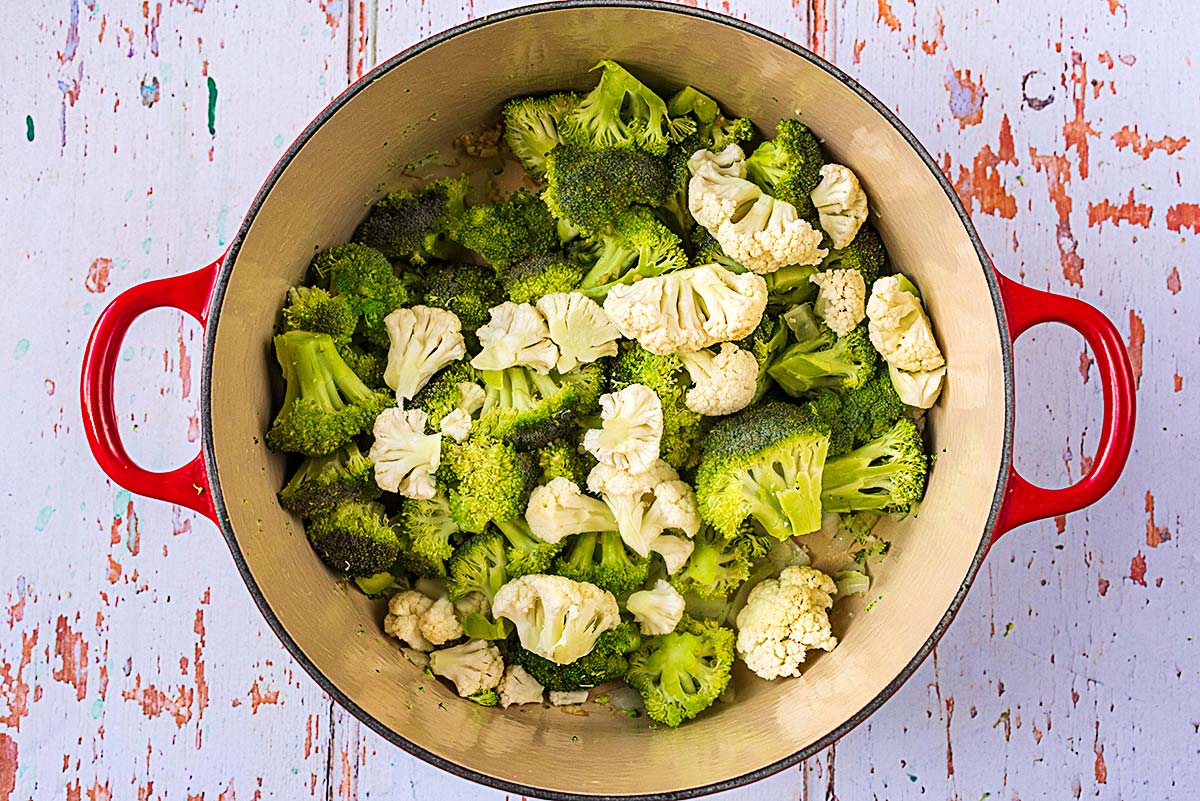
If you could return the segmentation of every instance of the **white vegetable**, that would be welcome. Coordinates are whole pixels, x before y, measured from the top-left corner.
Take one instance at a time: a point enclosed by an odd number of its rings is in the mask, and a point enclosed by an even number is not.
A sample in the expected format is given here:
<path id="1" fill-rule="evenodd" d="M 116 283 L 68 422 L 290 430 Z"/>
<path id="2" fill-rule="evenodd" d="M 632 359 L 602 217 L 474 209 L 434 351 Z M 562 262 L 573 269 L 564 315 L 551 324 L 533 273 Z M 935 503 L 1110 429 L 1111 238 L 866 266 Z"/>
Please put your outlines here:
<path id="1" fill-rule="evenodd" d="M 583 689 L 571 691 L 550 691 L 548 695 L 550 703 L 555 706 L 564 706 L 581 704 L 587 701 L 588 697 L 588 690 Z"/>
<path id="2" fill-rule="evenodd" d="M 856 175 L 847 167 L 833 163 L 821 166 L 821 181 L 810 194 L 810 198 L 818 211 L 820 227 L 830 236 L 834 249 L 841 249 L 849 245 L 868 216 L 867 198 Z"/>
<path id="3" fill-rule="evenodd" d="M 401 403 L 414 397 L 441 368 L 463 357 L 466 351 L 458 317 L 445 309 L 417 306 L 397 309 L 385 317 L 384 322 L 390 343 L 384 377 L 385 383 L 396 392 L 397 401 Z"/>
<path id="4" fill-rule="evenodd" d="M 540 574 L 529 574 L 508 582 L 497 591 L 492 606 L 495 616 L 507 618 L 515 625 L 521 645 L 526 649 L 558 664 L 569 664 L 590 652 L 600 634 L 617 626 L 620 621 L 619 608 L 612 594 L 589 583 L 578 582 L 559 576 Z"/>
<path id="5" fill-rule="evenodd" d="M 470 414 L 461 408 L 455 408 L 445 415 L 439 423 L 439 430 L 444 434 L 461 443 L 467 439 L 473 424 L 473 420 Z"/>
<path id="6" fill-rule="evenodd" d="M 490 618 L 491 612 L 488 597 L 481 592 L 473 591 L 453 602 L 456 615 L 460 623 L 468 614 L 477 613 Z"/>
<path id="7" fill-rule="evenodd" d="M 536 307 L 546 319 L 550 338 L 560 350 L 556 367 L 559 373 L 566 373 L 576 368 L 579 364 L 593 362 L 600 358 L 616 355 L 620 333 L 599 304 L 582 294 L 573 292 L 545 295 L 537 300 Z"/>
<path id="8" fill-rule="evenodd" d="M 583 494 L 578 486 L 565 477 L 556 477 L 546 485 L 537 487 L 531 493 L 526 513 L 526 520 L 533 534 L 540 539 L 550 543 L 556 543 L 568 536 L 582 533 L 611 531 L 616 529 L 616 520 L 607 505 L 602 501 Z"/>
<path id="9" fill-rule="evenodd" d="M 932 408 L 940 395 L 946 371 L 945 365 L 932 371 L 917 372 L 908 372 L 888 363 L 889 375 L 893 386 L 902 402 L 910 406 L 922 409 Z"/>
<path id="10" fill-rule="evenodd" d="M 695 545 L 692 540 L 674 535 L 662 534 L 655 538 L 650 545 L 650 550 L 659 554 L 662 558 L 668 575 L 674 575 L 687 561 L 694 550 Z"/>
<path id="11" fill-rule="evenodd" d="M 757 389 L 759 367 L 754 355 L 731 343 L 722 343 L 718 354 L 706 349 L 692 353 L 680 353 L 679 357 L 688 372 L 693 384 L 685 396 L 685 404 L 688 409 L 697 413 L 710 416 L 727 415 L 745 408 L 754 400 Z"/>
<path id="12" fill-rule="evenodd" d="M 632 472 L 646 471 L 658 457 L 663 430 L 663 416 L 661 402 L 656 393 L 641 384 L 630 384 L 617 392 L 604 394 L 600 399 L 602 428 L 586 430 L 581 444 L 601 463 Z"/>
<path id="13" fill-rule="evenodd" d="M 750 669 L 765 680 L 785 676 L 798 676 L 809 649 L 832 650 L 838 642 L 832 634 L 827 611 L 838 588 L 832 578 L 808 566 L 785 567 L 778 579 L 765 579 L 751 591 L 746 605 L 737 616 L 737 651 Z"/>
<path id="14" fill-rule="evenodd" d="M 420 620 L 422 615 L 433 605 L 434 601 L 416 590 L 408 590 L 394 594 L 388 601 L 388 611 L 384 619 L 383 626 L 385 633 L 403 641 L 416 651 L 426 652 L 432 650 L 433 646 L 420 632 Z"/>
<path id="15" fill-rule="evenodd" d="M 421 634 L 432 645 L 437 646 L 459 638 L 463 635 L 463 631 L 455 612 L 454 606 L 447 596 L 443 596 L 435 601 L 420 617 L 419 624 Z"/>
<path id="16" fill-rule="evenodd" d="M 435 651 L 430 656 L 430 669 L 436 675 L 447 678 L 455 684 L 458 694 L 464 698 L 485 690 L 495 688 L 503 675 L 504 665 L 498 649 L 488 641 L 473 639 L 463 644 Z"/>
<path id="17" fill-rule="evenodd" d="M 614 287 L 607 296 L 603 307 L 624 337 L 638 340 L 645 349 L 657 354 L 697 351 L 716 343 L 744 338 L 750 334 L 760 321 L 767 302 L 767 287 L 762 277 L 753 273 L 735 274 L 715 264 L 675 271 L 668 274 Z"/>
<path id="18" fill-rule="evenodd" d="M 374 464 L 374 472 L 377 485 L 385 491 L 396 492 L 406 497 L 417 499 L 432 499 L 435 493 L 434 473 L 440 465 L 441 434 L 424 434 L 428 416 L 421 410 L 405 410 L 393 407 L 385 410 L 376 418 L 373 429 L 375 439 L 368 454 Z"/>
<path id="19" fill-rule="evenodd" d="M 550 339 L 547 325 L 541 314 L 529 303 L 520 304 L 506 302 L 491 309 L 489 322 L 476 330 L 482 351 L 472 359 L 471 365 L 480 370 L 496 371 L 519 365 L 530 367 L 543 374 L 548 373 L 558 360 L 558 349 Z"/>
<path id="20" fill-rule="evenodd" d="M 668 528 L 680 531 L 693 538 L 701 525 L 694 492 L 689 484 L 680 480 L 676 471 L 659 458 L 644 472 L 631 472 L 601 463 L 592 470 L 588 478 L 588 489 L 601 495 L 616 519 L 618 532 L 626 546 L 645 558 L 653 550 L 665 551 L 671 563 L 685 548 L 684 561 L 690 555 L 691 543 L 673 543 L 670 538 L 660 542 Z"/>
<path id="21" fill-rule="evenodd" d="M 823 237 L 810 223 L 799 217 L 793 205 L 764 194 L 760 196 L 746 213 L 739 219 L 726 219 L 712 232 L 725 254 L 755 273 L 763 274 L 772 273 L 787 265 L 812 265 L 820 263 L 829 251 L 820 247 Z"/>
<path id="22" fill-rule="evenodd" d="M 714 230 L 737 213 L 738 209 L 748 207 L 762 195 L 762 190 L 755 184 L 745 179 L 746 169 L 743 152 L 736 144 L 731 144 L 717 155 L 707 150 L 699 150 L 689 159 L 688 166 L 691 176 L 687 192 L 689 210 L 696 221 L 710 230 Z"/>
<path id="23" fill-rule="evenodd" d="M 862 273 L 855 269 L 835 269 L 816 273 L 810 277 L 810 281 L 818 287 L 818 294 L 814 304 L 814 310 L 817 316 L 821 317 L 825 324 L 839 336 L 845 335 L 855 328 L 865 318 L 866 288 Z"/>
<path id="24" fill-rule="evenodd" d="M 915 372 L 933 371 L 943 366 L 945 362 L 933 334 L 930 322 L 919 296 L 908 288 L 912 285 L 901 275 L 892 275 L 880 278 L 875 282 L 866 308 L 869 334 L 872 344 L 889 364 L 906 371 Z"/>
<path id="25" fill-rule="evenodd" d="M 685 603 L 681 594 L 671 585 L 663 579 L 658 579 L 653 588 L 632 593 L 627 599 L 626 607 L 640 627 L 642 634 L 650 636 L 667 634 L 673 631 L 684 613 Z"/>
<path id="26" fill-rule="evenodd" d="M 500 705 L 505 708 L 514 705 L 534 703 L 542 704 L 545 688 L 520 665 L 509 665 L 505 670 L 504 674 L 497 688 Z"/>

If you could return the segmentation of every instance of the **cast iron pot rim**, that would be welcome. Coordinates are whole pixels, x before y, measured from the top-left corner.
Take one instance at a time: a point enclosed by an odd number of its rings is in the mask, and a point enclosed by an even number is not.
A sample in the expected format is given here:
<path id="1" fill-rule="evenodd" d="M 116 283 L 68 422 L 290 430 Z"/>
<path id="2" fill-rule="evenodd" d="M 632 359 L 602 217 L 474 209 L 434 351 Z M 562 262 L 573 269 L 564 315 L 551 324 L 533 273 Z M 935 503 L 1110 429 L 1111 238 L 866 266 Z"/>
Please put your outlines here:
<path id="1" fill-rule="evenodd" d="M 1000 511 L 1011 464 L 1014 405 L 1012 345 L 997 279 L 984 247 L 953 187 L 915 136 L 879 99 L 834 65 L 796 43 L 750 23 L 703 9 L 676 5 L 660 0 L 558 0 L 519 7 L 487 15 L 436 34 L 387 59 L 346 89 L 311 122 L 284 153 L 257 194 L 227 252 L 212 293 L 202 362 L 201 399 L 203 454 L 218 523 L 240 573 L 262 615 L 283 645 L 319 686 L 349 712 L 390 743 L 419 758 L 454 775 L 510 793 L 564 801 L 673 801 L 719 792 L 750 784 L 800 762 L 835 742 L 873 713 L 910 678 L 944 633 L 960 607 L 986 553 Z M 213 444 L 211 384 L 213 354 L 221 307 L 238 250 L 263 203 L 292 159 L 319 128 L 357 94 L 394 67 L 443 42 L 495 22 L 566 9 L 615 7 L 642 9 L 681 14 L 736 28 L 791 52 L 832 75 L 872 106 L 913 148 L 942 187 L 971 240 L 987 282 L 1000 333 L 1005 399 L 1004 449 L 988 519 L 972 562 L 947 610 L 923 646 L 885 688 L 843 724 L 800 751 L 754 771 L 711 784 L 667 792 L 614 796 L 555 791 L 509 781 L 461 766 L 424 749 L 385 726 L 338 689 L 305 654 L 270 607 L 249 568 L 227 516 Z"/>

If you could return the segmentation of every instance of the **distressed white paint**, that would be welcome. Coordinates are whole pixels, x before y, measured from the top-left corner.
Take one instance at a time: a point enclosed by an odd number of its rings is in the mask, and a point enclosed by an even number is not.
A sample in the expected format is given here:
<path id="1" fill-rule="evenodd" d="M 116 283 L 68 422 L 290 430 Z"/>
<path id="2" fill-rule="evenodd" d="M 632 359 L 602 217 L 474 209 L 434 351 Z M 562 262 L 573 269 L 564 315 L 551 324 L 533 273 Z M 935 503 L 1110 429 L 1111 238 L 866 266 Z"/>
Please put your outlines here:
<path id="1" fill-rule="evenodd" d="M 0 588 L 13 612 L 0 614 L 0 799 L 6 795 L 4 760 L 16 746 L 13 798 L 342 798 L 499 799 L 501 794 L 468 784 L 401 754 L 330 703 L 263 626 L 213 526 L 185 511 L 119 493 L 92 462 L 83 443 L 76 402 L 79 355 L 98 311 L 117 293 L 139 282 L 196 268 L 219 253 L 281 149 L 354 75 L 432 32 L 516 3 L 379 0 L 288 2 L 57 0 L 0 6 L 5 100 L 0 109 L 1 230 L 10 281 L 0 320 L 5 508 L 0 515 Z M 724 798 L 1146 798 L 1189 798 L 1200 785 L 1197 614 L 1190 592 L 1197 564 L 1187 536 L 1197 517 L 1193 377 L 1198 375 L 1195 232 L 1167 230 L 1168 208 L 1200 199 L 1194 143 L 1172 155 L 1157 149 L 1143 159 L 1111 138 L 1127 124 L 1152 139 L 1196 133 L 1200 112 L 1186 31 L 1200 27 L 1200 12 L 1186 0 L 1084 0 L 1055 4 L 1025 0 L 839 0 L 792 2 L 708 3 L 819 48 L 893 107 L 957 179 L 986 145 L 999 153 L 1001 120 L 1010 120 L 1015 161 L 995 168 L 1017 211 L 1011 220 L 976 210 L 975 220 L 999 268 L 1036 286 L 1081 297 L 1105 309 L 1128 335 L 1134 313 L 1146 326 L 1138 440 L 1127 474 L 1110 497 L 1088 512 L 1029 526 L 1000 541 L 938 653 L 865 725 L 807 764 Z M 1018 464 L 1033 479 L 1059 485 L 1079 475 L 1080 458 L 1094 447 L 1100 404 L 1095 372 L 1083 381 L 1078 336 L 1043 328 L 1018 346 Z M 152 468 L 178 464 L 194 452 L 199 330 L 162 311 L 140 321 L 127 343 L 117 391 L 130 450 Z M 1030 151 L 1067 156 L 1070 230 L 1084 263 L 1082 288 L 1066 281 L 1057 243 L 1069 242 Z M 1067 150 L 1063 123 L 1073 118 L 1071 52 L 1085 64 L 1090 175 L 1083 179 L 1078 149 Z M 952 113 L 948 78 L 965 69 L 986 89 L 981 123 L 962 126 Z M 1088 223 L 1089 204 L 1125 202 L 1130 190 L 1153 210 L 1148 227 Z M 78 633 L 88 649 L 71 685 L 55 640 Z M 87 292 L 88 266 L 101 257 L 114 262 L 105 292 Z M 1148 535 L 1147 492 L 1154 493 L 1156 522 L 1172 539 Z M 208 76 L 218 85 L 214 136 L 208 132 Z M 145 106 L 139 88 L 156 80 L 160 99 Z M 1131 580 L 1131 561 L 1145 559 L 1145 587 Z M 1041 111 L 1023 101 L 1022 82 L 1032 97 L 1054 97 Z M 28 715 L 12 717 L 24 684 Z M 72 55 L 68 31 L 75 12 L 79 41 Z M 151 683 L 168 699 L 158 710 Z"/>

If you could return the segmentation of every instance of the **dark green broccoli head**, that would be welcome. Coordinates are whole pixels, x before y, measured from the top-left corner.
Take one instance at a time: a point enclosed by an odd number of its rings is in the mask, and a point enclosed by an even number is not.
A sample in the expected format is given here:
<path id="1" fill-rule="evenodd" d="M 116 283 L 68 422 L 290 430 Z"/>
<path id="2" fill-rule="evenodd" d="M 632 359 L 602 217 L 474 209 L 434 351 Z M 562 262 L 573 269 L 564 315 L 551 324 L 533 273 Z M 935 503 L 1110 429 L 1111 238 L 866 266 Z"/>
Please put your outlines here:
<path id="1" fill-rule="evenodd" d="M 405 407 L 424 410 L 430 422 L 436 426 L 442 418 L 462 403 L 463 399 L 459 383 L 479 383 L 479 374 L 470 365 L 468 361 L 464 360 L 453 363 L 437 373 L 413 398 Z"/>
<path id="2" fill-rule="evenodd" d="M 838 337 L 822 323 L 818 335 L 794 343 L 782 352 L 768 368 L 769 374 L 783 390 L 793 397 L 801 397 L 814 390 L 827 389 L 839 390 L 861 387 L 874 375 L 879 358 L 870 341 L 866 322 L 844 335 Z"/>
<path id="3" fill-rule="evenodd" d="M 763 530 L 780 540 L 818 530 L 821 525 L 821 476 L 829 445 L 829 429 L 806 410 L 788 403 L 769 402 L 748 408 L 719 422 L 706 437 L 695 481 L 697 502 L 702 519 L 728 539 L 737 536 L 747 517 L 753 517 Z"/>
<path id="4" fill-rule="evenodd" d="M 458 600 L 474 592 L 481 592 L 491 602 L 495 594 L 508 580 L 506 554 L 503 537 L 497 531 L 489 531 L 472 536 L 456 548 L 448 564 L 447 584 L 449 596 L 452 600 Z"/>
<path id="5" fill-rule="evenodd" d="M 749 177 L 771 195 L 794 206 L 802 217 L 815 217 L 816 212 L 809 195 L 821 181 L 820 170 L 825 162 L 817 139 L 802 123 L 793 119 L 783 119 L 778 124 L 775 139 L 762 143 L 746 161 Z"/>
<path id="6" fill-rule="evenodd" d="M 843 395 L 830 390 L 821 390 L 812 393 L 804 403 L 803 408 L 821 422 L 823 427 L 827 427 L 830 432 L 829 457 L 836 456 L 851 450 L 854 446 L 855 427 L 845 419 L 843 411 Z"/>
<path id="7" fill-rule="evenodd" d="M 605 59 L 592 69 L 603 69 L 598 86 L 579 101 L 575 108 L 560 122 L 559 131 L 564 142 L 592 149 L 611 148 L 638 148 L 657 155 L 665 154 L 670 144 L 694 132 L 696 128 L 695 122 L 687 117 L 672 118 L 664 101 L 619 64 Z"/>
<path id="8" fill-rule="evenodd" d="M 386 385 L 384 376 L 387 362 L 387 354 L 384 350 L 373 348 L 368 350 L 351 343 L 337 345 L 338 353 L 355 374 L 369 387 L 383 390 Z"/>
<path id="9" fill-rule="evenodd" d="M 448 310 L 459 318 L 464 336 L 470 335 L 489 320 L 490 309 L 502 303 L 503 297 L 499 284 L 493 271 L 485 266 L 466 263 L 441 264 L 427 268 L 424 274 L 424 305 Z"/>
<path id="10" fill-rule="evenodd" d="M 554 572 L 571 579 L 596 585 L 618 596 L 634 591 L 644 584 L 649 574 L 650 560 L 639 556 L 628 549 L 617 531 L 599 533 L 585 533 L 574 536 L 570 545 L 555 563 Z"/>
<path id="11" fill-rule="evenodd" d="M 353 577 L 374 575 L 386 570 L 395 562 L 400 548 L 400 542 L 395 530 L 389 526 L 381 503 L 356 500 L 345 500 L 330 509 L 319 512 L 307 524 L 306 531 L 316 551 L 330 567 Z"/>
<path id="12" fill-rule="evenodd" d="M 670 577 L 670 582 L 681 593 L 693 592 L 701 598 L 710 599 L 728 597 L 746 580 L 750 572 L 750 552 L 755 549 L 749 546 L 739 537 L 725 538 L 710 526 L 704 526 L 694 539 L 693 551 L 682 568 Z"/>
<path id="13" fill-rule="evenodd" d="M 905 406 L 896 393 L 887 370 L 879 369 L 873 377 L 861 387 L 843 391 L 840 395 L 842 404 L 840 415 L 840 426 L 850 433 L 851 447 L 858 447 L 888 431 L 897 420 L 904 415 Z"/>
<path id="14" fill-rule="evenodd" d="M 516 366 L 498 371 L 481 371 L 486 395 L 477 426 L 478 434 L 507 440 L 523 448 L 536 448 L 566 436 L 570 430 L 580 403 L 580 397 L 576 386 L 556 374 L 543 375 L 530 368 Z"/>
<path id="15" fill-rule="evenodd" d="M 555 478 L 564 477 L 579 486 L 584 486 L 588 470 L 576 445 L 569 439 L 560 439 L 549 443 L 536 451 L 540 472 L 539 483 L 543 485 L 548 484 Z"/>
<path id="16" fill-rule="evenodd" d="M 660 206 L 676 188 L 672 171 L 665 160 L 639 150 L 620 148 L 589 150 L 564 144 L 551 151 L 547 163 L 547 182 L 542 197 L 554 215 L 585 231 L 599 232 L 633 204 Z"/>
<path id="17" fill-rule="evenodd" d="M 649 387 L 659 398 L 663 413 L 663 434 L 661 442 L 661 458 L 677 470 L 684 470 L 695 466 L 699 461 L 704 422 L 703 416 L 686 408 L 685 396 L 692 383 L 678 356 L 653 354 L 633 342 L 624 342 L 613 365 L 612 374 L 612 388 L 614 392 L 635 383 Z"/>
<path id="18" fill-rule="evenodd" d="M 375 418 L 385 409 L 395 404 L 394 397 L 368 388 L 338 354 L 332 339 L 327 334 L 293 331 L 274 337 L 275 352 L 286 382 L 286 392 L 282 407 L 267 433 L 267 443 L 272 449 L 318 456 L 330 454 L 373 425 Z"/>
<path id="19" fill-rule="evenodd" d="M 503 110 L 504 137 L 509 147 L 529 172 L 536 177 L 544 172 L 547 154 L 562 141 L 558 128 L 564 117 L 574 109 L 580 97 L 573 93 L 560 93 L 544 97 L 532 97 L 518 98 L 508 102 Z"/>
<path id="20" fill-rule="evenodd" d="M 423 264 L 431 259 L 451 259 L 457 252 L 447 234 L 463 213 L 466 196 L 469 190 L 469 176 L 464 176 L 436 181 L 417 191 L 399 191 L 390 193 L 373 205 L 367 217 L 355 232 L 354 240 L 377 249 L 390 259 L 405 259 L 417 264 Z"/>
<path id="21" fill-rule="evenodd" d="M 874 283 L 882 274 L 887 257 L 882 240 L 872 226 L 866 224 L 861 227 L 853 240 L 844 248 L 840 250 L 831 249 L 821 264 L 821 270 L 842 269 L 856 269 L 862 274 L 868 293 Z"/>
<path id="22" fill-rule="evenodd" d="M 564 542 L 550 543 L 535 536 L 523 518 L 518 517 L 510 520 L 498 520 L 493 523 L 502 533 L 506 542 L 506 554 L 508 575 L 510 579 L 530 574 L 544 573 L 548 571 L 553 560 L 564 547 Z"/>
<path id="23" fill-rule="evenodd" d="M 735 637 L 733 631 L 710 620 L 700 621 L 685 616 L 672 633 L 645 639 L 640 647 L 630 658 L 630 666 L 625 679 L 642 696 L 648 716 L 661 723 L 673 727 L 695 717 L 714 703 L 728 684 L 733 662 Z"/>
<path id="24" fill-rule="evenodd" d="M 450 515 L 449 501 L 440 487 L 432 499 L 403 499 L 395 521 L 401 541 L 400 562 L 408 570 L 419 575 L 443 577 L 447 576 L 447 562 L 453 554 L 455 543 L 460 535 L 460 529 Z"/>
<path id="25" fill-rule="evenodd" d="M 540 298 L 546 295 L 571 291 L 578 287 L 585 273 L 585 267 L 581 262 L 558 249 L 535 255 L 511 265 L 500 278 L 508 298 L 516 303 L 534 303 Z"/>
<path id="26" fill-rule="evenodd" d="M 371 500 L 379 496 L 381 492 L 374 478 L 373 464 L 370 459 L 363 455 L 355 443 L 351 442 L 329 455 L 308 457 L 301 465 L 278 495 L 282 507 L 302 517 L 309 517 L 325 509 L 329 509 L 346 499 Z"/>
<path id="27" fill-rule="evenodd" d="M 331 293 L 344 301 L 359 318 L 358 333 L 373 346 L 385 349 L 390 346 L 383 320 L 392 311 L 408 304 L 412 298 L 407 284 L 396 276 L 386 255 L 373 248 L 357 242 L 331 248 L 316 255 L 310 266 L 310 275 L 329 286 Z"/>
<path id="28" fill-rule="evenodd" d="M 460 244 L 479 254 L 500 273 L 513 264 L 534 255 L 547 252 L 559 244 L 557 224 L 543 200 L 524 189 L 519 189 L 507 198 L 490 204 L 470 207 L 464 213 L 455 229 L 455 237 Z"/>
<path id="29" fill-rule="evenodd" d="M 599 243 L 597 257 L 581 283 L 581 293 L 601 301 L 612 287 L 659 275 L 686 267 L 688 262 L 682 243 L 648 208 L 638 206 L 629 209 L 618 216 L 614 222 L 594 238 Z"/>
<path id="30" fill-rule="evenodd" d="M 358 316 L 343 296 L 331 296 L 326 290 L 319 287 L 297 286 L 289 289 L 286 304 L 282 310 L 283 327 L 285 331 L 297 330 L 328 334 L 340 345 L 352 336 L 358 324 Z"/>
<path id="31" fill-rule="evenodd" d="M 642 639 L 635 625 L 624 621 L 615 628 L 600 634 L 591 652 L 572 663 L 560 665 L 523 648 L 515 636 L 508 641 L 508 653 L 510 661 L 525 668 L 536 680 L 549 690 L 565 692 L 594 687 L 623 677 L 629 666 L 628 656 L 640 647 Z"/>
<path id="32" fill-rule="evenodd" d="M 465 531 L 474 533 L 483 532 L 488 523 L 498 520 L 509 520 L 523 515 L 528 497 L 537 475 L 536 461 L 527 455 L 519 454 L 511 444 L 482 435 L 475 434 L 463 443 L 452 443 L 443 438 L 442 464 L 438 477 L 446 479 L 451 517 Z"/>
<path id="33" fill-rule="evenodd" d="M 911 420 L 902 417 L 883 435 L 848 453 L 828 460 L 822 478 L 821 503 L 828 512 L 878 511 L 890 514 L 905 514 L 924 494 L 929 463 L 920 434 Z"/>

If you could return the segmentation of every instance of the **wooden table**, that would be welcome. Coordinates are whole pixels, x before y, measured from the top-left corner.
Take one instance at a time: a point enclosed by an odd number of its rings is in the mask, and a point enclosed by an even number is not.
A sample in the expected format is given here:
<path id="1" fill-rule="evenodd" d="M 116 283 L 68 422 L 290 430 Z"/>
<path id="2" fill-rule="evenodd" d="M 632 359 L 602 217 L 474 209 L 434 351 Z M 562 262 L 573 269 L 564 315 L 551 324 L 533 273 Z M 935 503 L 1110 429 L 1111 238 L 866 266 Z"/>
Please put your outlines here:
<path id="1" fill-rule="evenodd" d="M 223 251 L 257 188 L 286 145 L 327 102 L 379 60 L 438 30 L 516 3 L 436 0 L 61 0 L 31 4 L 8 1 L 1 7 L 3 100 L 0 110 L 1 231 L 8 283 L 0 319 L 4 408 L 0 653 L 0 799 L 499 799 L 501 794 L 459 780 L 402 754 L 336 707 L 295 664 L 263 624 L 213 525 L 187 511 L 128 495 L 104 479 L 84 445 L 77 405 L 79 355 L 98 312 L 114 295 L 139 282 L 199 267 Z M 1184 0 L 941 0 L 712 1 L 710 5 L 805 43 L 849 72 L 899 112 L 954 180 L 999 268 L 1031 285 L 1087 299 L 1119 322 L 1140 380 L 1136 450 L 1117 490 L 1090 511 L 1028 526 L 998 543 L 958 619 L 929 661 L 869 722 L 808 763 L 725 798 L 1185 799 L 1200 793 L 1200 690 L 1195 548 L 1186 532 L 1197 523 L 1197 369 L 1196 236 L 1200 234 L 1200 176 L 1196 174 L 1197 67 L 1187 32 L 1200 29 L 1200 5 Z M 1101 394 L 1082 340 L 1064 329 L 1040 328 L 1018 345 L 1018 463 L 1030 478 L 1057 485 L 1076 477 L 1095 445 Z M 124 349 L 117 394 L 131 451 L 150 467 L 180 464 L 196 449 L 200 331 L 177 313 L 161 311 L 138 322 Z"/>

